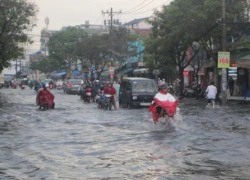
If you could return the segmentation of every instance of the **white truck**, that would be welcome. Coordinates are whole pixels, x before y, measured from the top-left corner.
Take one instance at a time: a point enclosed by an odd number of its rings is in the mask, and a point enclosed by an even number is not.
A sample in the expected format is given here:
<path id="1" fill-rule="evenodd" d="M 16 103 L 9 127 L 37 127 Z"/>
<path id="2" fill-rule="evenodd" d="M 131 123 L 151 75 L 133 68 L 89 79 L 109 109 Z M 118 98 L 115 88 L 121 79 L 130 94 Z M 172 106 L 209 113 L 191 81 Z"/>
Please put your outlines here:
<path id="1" fill-rule="evenodd" d="M 4 86 L 4 75 L 3 70 L 0 74 L 0 88 L 3 88 Z"/>

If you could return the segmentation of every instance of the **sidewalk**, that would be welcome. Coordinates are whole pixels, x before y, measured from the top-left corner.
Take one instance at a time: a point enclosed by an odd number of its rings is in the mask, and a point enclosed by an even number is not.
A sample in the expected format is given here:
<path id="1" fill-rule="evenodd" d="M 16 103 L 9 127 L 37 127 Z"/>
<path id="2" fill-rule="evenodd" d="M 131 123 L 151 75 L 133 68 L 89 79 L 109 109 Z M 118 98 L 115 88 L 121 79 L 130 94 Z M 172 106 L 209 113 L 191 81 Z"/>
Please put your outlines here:
<path id="1" fill-rule="evenodd" d="M 232 100 L 245 101 L 250 101 L 250 97 L 246 97 L 246 99 L 242 96 L 228 96 L 227 98 L 228 100 Z"/>
<path id="2" fill-rule="evenodd" d="M 233 96 L 227 95 L 227 101 L 230 102 L 241 102 L 250 103 L 250 97 L 243 98 L 245 97 L 241 96 Z M 220 94 L 219 98 L 221 101 L 222 98 Z"/>

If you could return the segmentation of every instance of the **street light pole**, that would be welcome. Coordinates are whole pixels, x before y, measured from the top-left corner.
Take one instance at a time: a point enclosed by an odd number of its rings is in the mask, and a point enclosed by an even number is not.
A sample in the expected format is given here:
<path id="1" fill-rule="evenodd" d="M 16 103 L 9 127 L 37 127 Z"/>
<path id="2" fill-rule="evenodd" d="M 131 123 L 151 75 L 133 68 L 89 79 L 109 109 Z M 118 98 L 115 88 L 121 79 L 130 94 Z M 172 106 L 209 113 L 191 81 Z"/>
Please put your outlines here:
<path id="1" fill-rule="evenodd" d="M 222 12 L 222 33 L 221 48 L 224 53 L 226 50 L 226 28 L 225 15 L 226 9 L 225 4 L 225 0 L 221 0 Z M 222 74 L 221 83 L 221 90 L 222 100 L 222 104 L 223 106 L 226 105 L 227 101 L 227 92 L 226 94 L 227 86 L 227 73 L 226 68 L 222 68 L 221 76 Z"/>

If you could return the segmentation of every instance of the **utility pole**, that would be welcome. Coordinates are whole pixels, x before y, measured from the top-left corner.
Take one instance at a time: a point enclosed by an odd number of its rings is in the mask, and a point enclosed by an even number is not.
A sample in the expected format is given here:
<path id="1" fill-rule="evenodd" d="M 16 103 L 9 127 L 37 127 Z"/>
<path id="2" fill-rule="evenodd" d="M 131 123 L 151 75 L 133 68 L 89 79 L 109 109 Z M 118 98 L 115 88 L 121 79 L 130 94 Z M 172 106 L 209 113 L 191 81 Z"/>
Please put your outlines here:
<path id="1" fill-rule="evenodd" d="M 113 29 L 114 20 L 113 20 L 115 15 L 121 14 L 122 13 L 121 10 L 117 12 L 114 12 L 112 8 L 111 8 L 109 12 L 109 10 L 105 11 L 107 12 L 103 11 L 102 12 L 103 15 L 107 14 L 110 18 L 110 22 L 109 37 L 109 47 L 112 48 L 112 43 Z"/>
<path id="2" fill-rule="evenodd" d="M 226 23 L 225 19 L 226 9 L 225 0 L 221 0 L 222 12 L 222 33 L 221 48 L 224 53 L 226 50 Z M 222 68 L 221 76 L 222 74 L 221 83 L 221 90 L 222 100 L 222 104 L 223 106 L 226 105 L 227 101 L 227 72 L 226 68 Z"/>

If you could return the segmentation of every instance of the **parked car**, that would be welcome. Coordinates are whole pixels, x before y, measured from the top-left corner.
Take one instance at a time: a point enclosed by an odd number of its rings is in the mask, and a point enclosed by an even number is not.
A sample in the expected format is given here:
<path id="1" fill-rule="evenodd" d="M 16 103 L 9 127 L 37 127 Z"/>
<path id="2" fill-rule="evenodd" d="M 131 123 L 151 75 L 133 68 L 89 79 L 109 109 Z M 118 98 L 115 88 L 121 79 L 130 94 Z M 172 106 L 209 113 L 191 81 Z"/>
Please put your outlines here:
<path id="1" fill-rule="evenodd" d="M 126 107 L 130 108 L 134 106 L 150 106 L 151 103 L 155 95 L 158 91 L 158 88 L 156 83 L 154 80 L 146 78 L 139 78 L 135 77 L 137 78 L 125 78 L 121 81 L 119 93 L 119 103 L 120 107 Z"/>
<path id="2" fill-rule="evenodd" d="M 69 94 L 77 94 L 78 92 L 79 87 L 80 87 L 83 82 L 83 80 L 79 79 L 69 79 L 65 84 L 63 88 L 64 92 L 64 93 Z"/>

